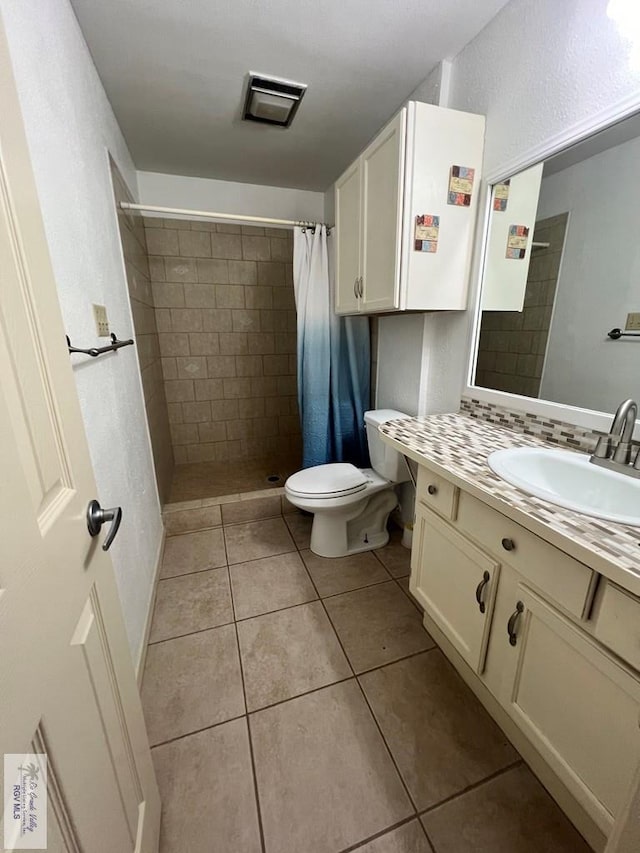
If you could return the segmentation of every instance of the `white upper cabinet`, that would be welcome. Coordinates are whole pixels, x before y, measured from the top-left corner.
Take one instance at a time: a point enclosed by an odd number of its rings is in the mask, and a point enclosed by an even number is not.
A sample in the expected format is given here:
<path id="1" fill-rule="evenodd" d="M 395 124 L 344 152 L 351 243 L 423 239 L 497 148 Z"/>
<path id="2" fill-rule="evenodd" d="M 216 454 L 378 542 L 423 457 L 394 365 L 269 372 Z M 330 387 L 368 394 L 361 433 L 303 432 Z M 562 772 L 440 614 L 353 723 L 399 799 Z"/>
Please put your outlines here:
<path id="1" fill-rule="evenodd" d="M 361 272 L 361 311 L 368 312 L 394 310 L 398 304 L 400 260 L 400 245 L 395 236 L 400 233 L 402 213 L 402 192 L 406 122 L 406 111 L 402 110 L 385 128 L 367 148 L 359 159 L 362 171 Z"/>
<path id="2" fill-rule="evenodd" d="M 473 240 L 479 194 L 484 132 L 484 117 L 411 101 L 379 134 L 336 183 L 336 311 L 340 314 L 409 310 L 462 310 L 466 307 Z"/>
<path id="3" fill-rule="evenodd" d="M 354 227 L 352 223 L 359 223 L 360 217 L 361 183 L 361 174 L 360 161 L 356 160 L 335 184 L 336 223 L 335 236 L 336 258 L 336 281 L 342 283 L 336 289 L 336 312 L 343 314 L 357 313 L 359 309 L 360 245 L 360 227 Z"/>

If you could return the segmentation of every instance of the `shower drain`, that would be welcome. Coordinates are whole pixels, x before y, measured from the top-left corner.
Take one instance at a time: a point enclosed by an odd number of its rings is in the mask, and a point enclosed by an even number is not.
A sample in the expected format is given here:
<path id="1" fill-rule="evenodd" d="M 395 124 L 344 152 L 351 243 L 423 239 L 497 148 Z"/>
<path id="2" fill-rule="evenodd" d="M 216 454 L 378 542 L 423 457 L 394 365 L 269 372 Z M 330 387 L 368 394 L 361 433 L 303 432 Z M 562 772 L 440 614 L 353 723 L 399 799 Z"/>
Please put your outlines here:
<path id="1" fill-rule="evenodd" d="M 281 481 L 281 479 L 280 475 L 276 474 L 272 474 L 267 476 L 266 481 L 269 483 L 276 483 Z"/>

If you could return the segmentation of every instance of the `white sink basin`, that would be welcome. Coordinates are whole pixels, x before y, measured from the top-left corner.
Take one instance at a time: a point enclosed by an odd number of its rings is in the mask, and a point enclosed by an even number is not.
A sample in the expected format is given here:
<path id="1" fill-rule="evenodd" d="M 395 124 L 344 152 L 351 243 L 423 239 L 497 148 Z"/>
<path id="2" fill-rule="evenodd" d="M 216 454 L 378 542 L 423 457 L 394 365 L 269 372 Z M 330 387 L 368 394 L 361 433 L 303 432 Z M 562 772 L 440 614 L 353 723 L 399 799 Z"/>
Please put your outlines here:
<path id="1" fill-rule="evenodd" d="M 640 480 L 590 463 L 587 455 L 562 450 L 539 448 L 511 448 L 497 451 L 491 454 L 488 459 L 489 466 L 498 476 L 527 493 L 555 504 L 589 516 L 632 526 L 640 527 Z"/>

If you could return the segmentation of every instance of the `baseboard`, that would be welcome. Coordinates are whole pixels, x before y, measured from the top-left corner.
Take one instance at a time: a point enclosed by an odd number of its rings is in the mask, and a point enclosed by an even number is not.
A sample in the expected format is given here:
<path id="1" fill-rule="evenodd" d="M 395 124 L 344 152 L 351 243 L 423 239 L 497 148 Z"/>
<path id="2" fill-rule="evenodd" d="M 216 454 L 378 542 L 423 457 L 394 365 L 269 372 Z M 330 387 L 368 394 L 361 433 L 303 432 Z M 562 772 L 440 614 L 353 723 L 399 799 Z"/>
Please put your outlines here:
<path id="1" fill-rule="evenodd" d="M 147 653 L 148 644 L 155 604 L 158 584 L 163 557 L 166 538 L 166 533 L 163 526 L 162 534 L 159 545 L 154 572 L 148 610 L 146 615 L 142 641 L 135 672 L 138 686 L 140 689 L 144 671 Z"/>

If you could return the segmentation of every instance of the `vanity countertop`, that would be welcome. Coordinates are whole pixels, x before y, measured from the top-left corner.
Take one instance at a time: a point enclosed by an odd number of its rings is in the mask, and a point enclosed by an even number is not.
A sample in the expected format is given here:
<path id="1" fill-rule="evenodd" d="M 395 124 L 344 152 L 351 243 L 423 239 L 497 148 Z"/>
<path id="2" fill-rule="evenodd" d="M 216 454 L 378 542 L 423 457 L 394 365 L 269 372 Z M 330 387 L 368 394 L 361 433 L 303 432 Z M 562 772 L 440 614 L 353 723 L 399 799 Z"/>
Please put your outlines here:
<path id="1" fill-rule="evenodd" d="M 552 447 L 547 441 L 458 413 L 437 415 L 391 421 L 382 425 L 379 430 L 387 442 L 418 463 L 431 469 L 539 536 L 636 595 L 640 596 L 640 529 L 617 524 L 586 516 L 528 495 L 495 475 L 488 466 L 487 458 L 495 450 L 514 447 Z"/>

